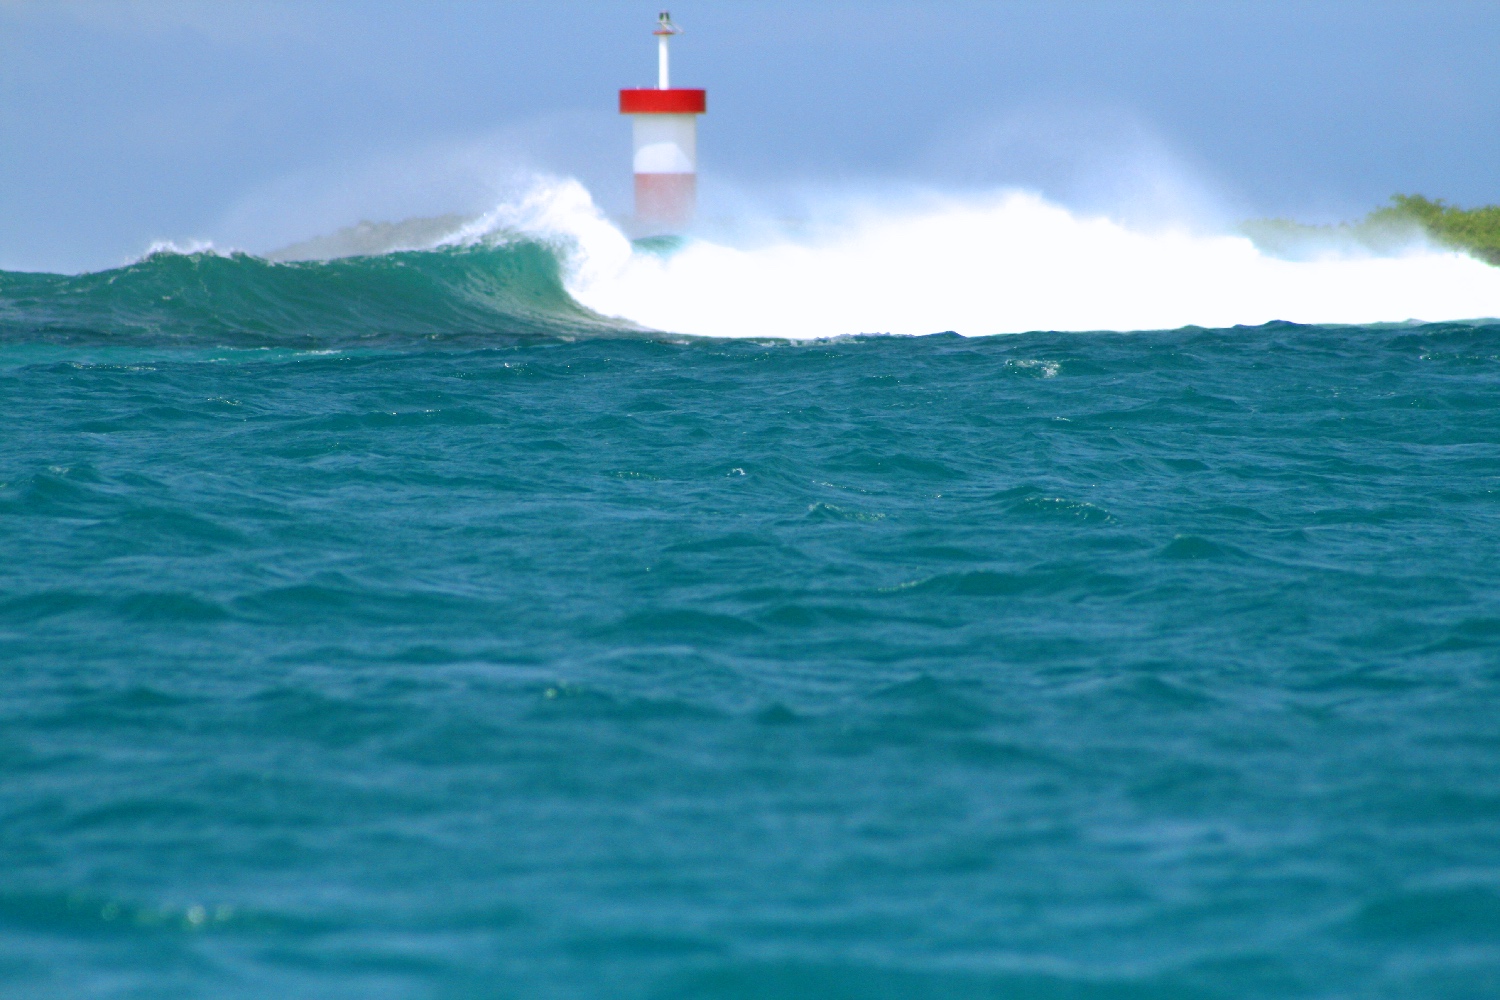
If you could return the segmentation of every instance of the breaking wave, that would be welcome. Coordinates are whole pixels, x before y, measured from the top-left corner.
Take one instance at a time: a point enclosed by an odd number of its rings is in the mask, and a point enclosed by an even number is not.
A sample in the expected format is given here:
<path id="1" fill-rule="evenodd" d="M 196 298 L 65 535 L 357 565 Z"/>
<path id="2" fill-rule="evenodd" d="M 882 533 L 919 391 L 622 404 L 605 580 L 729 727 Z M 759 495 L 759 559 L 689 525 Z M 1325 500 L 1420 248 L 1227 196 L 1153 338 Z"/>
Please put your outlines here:
<path id="1" fill-rule="evenodd" d="M 156 246 L 143 258 L 113 270 L 79 275 L 0 273 L 0 339 L 113 340 L 302 346 L 430 340 L 484 343 L 506 337 L 668 334 L 800 339 L 859 334 L 1000 334 L 1039 330 L 1130 330 L 1255 325 L 1276 321 L 1326 325 L 1500 317 L 1500 268 L 1416 240 L 1384 254 L 1340 251 L 1309 259 L 1283 259 L 1239 234 L 1208 235 L 1178 227 L 1145 231 L 1102 217 L 1081 215 L 1022 191 L 963 197 L 924 196 L 897 207 L 859 206 L 827 219 L 679 239 L 632 242 L 573 180 L 544 181 L 483 216 L 362 226 L 265 256 L 221 252 L 205 244 Z"/>

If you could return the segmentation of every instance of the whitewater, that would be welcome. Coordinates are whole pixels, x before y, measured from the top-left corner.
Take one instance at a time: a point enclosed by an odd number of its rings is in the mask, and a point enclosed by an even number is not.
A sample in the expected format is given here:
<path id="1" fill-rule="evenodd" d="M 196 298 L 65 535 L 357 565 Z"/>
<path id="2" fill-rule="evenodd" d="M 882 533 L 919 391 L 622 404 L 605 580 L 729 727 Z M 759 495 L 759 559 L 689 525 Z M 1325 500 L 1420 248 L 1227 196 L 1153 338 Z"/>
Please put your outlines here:
<path id="1" fill-rule="evenodd" d="M 1011 190 L 967 197 L 928 194 L 895 206 L 847 204 L 795 235 L 760 230 L 742 245 L 705 238 L 691 239 L 671 253 L 641 252 L 601 213 L 581 184 L 565 181 L 544 184 L 439 242 L 470 242 L 520 230 L 567 248 L 569 293 L 593 311 L 658 330 L 705 336 L 806 338 L 864 333 L 985 335 L 1040 330 L 1130 330 L 1257 325 L 1276 320 L 1304 323 L 1361 323 L 1465 319 L 1500 316 L 1500 269 L 1414 238 L 1397 256 L 1326 254 L 1323 259 L 1291 261 L 1268 256 L 1245 236 L 1203 234 L 1177 224 L 1141 230 L 1103 216 L 1082 215 L 1028 192 Z"/>

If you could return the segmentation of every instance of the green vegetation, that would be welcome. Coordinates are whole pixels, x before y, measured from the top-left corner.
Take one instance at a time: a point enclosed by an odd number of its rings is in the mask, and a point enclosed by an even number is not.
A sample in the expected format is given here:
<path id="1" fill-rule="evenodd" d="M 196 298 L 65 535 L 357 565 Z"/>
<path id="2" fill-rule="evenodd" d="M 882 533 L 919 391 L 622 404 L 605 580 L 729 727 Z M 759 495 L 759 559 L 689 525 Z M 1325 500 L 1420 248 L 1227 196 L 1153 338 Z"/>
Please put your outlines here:
<path id="1" fill-rule="evenodd" d="M 1308 225 L 1285 219 L 1265 219 L 1246 221 L 1240 228 L 1263 252 L 1283 259 L 1304 260 L 1351 253 L 1396 254 L 1433 243 L 1466 252 L 1492 265 L 1500 266 L 1500 204 L 1467 210 L 1419 195 L 1394 195 L 1389 203 L 1356 222 L 1327 226 Z"/>
<path id="2" fill-rule="evenodd" d="M 1440 200 L 1431 200 L 1419 195 L 1398 195 L 1391 198 L 1391 204 L 1372 213 L 1365 222 L 1377 224 L 1410 222 L 1418 224 L 1437 242 L 1466 251 L 1490 264 L 1500 266 L 1500 205 L 1490 205 L 1472 209 L 1463 209 Z"/>

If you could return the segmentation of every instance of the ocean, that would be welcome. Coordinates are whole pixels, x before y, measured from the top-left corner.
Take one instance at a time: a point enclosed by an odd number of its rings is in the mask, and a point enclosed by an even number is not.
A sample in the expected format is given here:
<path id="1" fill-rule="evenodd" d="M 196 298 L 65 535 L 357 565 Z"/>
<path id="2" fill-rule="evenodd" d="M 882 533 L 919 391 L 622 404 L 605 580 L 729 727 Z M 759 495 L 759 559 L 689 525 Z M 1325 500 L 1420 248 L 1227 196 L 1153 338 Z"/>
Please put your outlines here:
<path id="1" fill-rule="evenodd" d="M 608 320 L 565 253 L 543 240 L 518 239 L 290 265 L 244 255 L 162 252 L 98 275 L 0 274 L 0 996 L 23 998 L 953 998 L 1493 998 L 1500 990 L 1500 323 L 1480 320 L 1346 324 L 1271 322 L 1158 330 L 895 336 L 858 325 L 796 340 L 770 320 L 745 339 L 654 333 L 650 320 Z M 1477 262 L 1434 254 L 1409 262 L 1264 263 L 1264 272 L 1406 267 L 1476 273 Z M 918 282 L 904 293 L 943 316 L 942 291 Z M 664 282 L 672 247 L 633 251 Z M 1108 312 L 1085 283 L 1073 295 Z"/>

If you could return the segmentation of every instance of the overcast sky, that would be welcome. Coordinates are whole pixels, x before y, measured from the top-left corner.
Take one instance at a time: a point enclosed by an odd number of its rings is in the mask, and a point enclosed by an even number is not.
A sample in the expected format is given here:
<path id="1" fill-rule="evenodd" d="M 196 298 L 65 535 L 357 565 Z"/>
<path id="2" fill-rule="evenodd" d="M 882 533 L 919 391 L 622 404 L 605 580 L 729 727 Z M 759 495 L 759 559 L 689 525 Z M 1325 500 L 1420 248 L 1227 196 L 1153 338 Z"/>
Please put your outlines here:
<path id="1" fill-rule="evenodd" d="M 1500 202 L 1500 2 L 1073 2 L 748 2 L 684 0 L 671 9 L 687 33 L 674 43 L 674 83 L 709 88 L 709 113 L 700 135 L 702 182 L 711 210 L 775 203 L 787 190 L 886 191 L 913 184 L 948 189 L 1022 184 L 1084 209 L 1229 217 L 1282 213 L 1320 222 L 1362 213 L 1395 192 L 1420 192 L 1466 204 Z M 629 130 L 614 111 L 617 88 L 654 83 L 653 4 L 619 0 L 535 3 L 176 0 L 0 0 L 0 269 L 76 270 L 117 265 L 159 239 L 204 239 L 260 251 L 360 220 L 475 210 L 528 168 L 579 176 L 610 212 L 628 207 Z"/>

